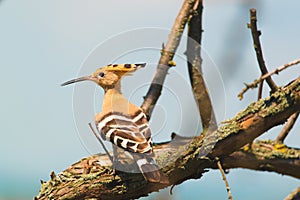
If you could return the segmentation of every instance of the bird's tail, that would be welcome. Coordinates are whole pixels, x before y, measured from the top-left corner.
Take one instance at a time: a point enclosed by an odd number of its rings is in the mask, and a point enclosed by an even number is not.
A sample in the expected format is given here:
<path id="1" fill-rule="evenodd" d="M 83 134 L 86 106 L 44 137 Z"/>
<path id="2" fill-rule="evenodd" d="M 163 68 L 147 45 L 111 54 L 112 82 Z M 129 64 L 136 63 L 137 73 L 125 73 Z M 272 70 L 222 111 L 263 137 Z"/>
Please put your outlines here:
<path id="1" fill-rule="evenodd" d="M 133 156 L 141 172 L 145 179 L 149 182 L 165 184 L 169 184 L 169 181 L 165 174 L 161 171 L 153 159 L 151 155 L 136 153 L 135 152 Z"/>

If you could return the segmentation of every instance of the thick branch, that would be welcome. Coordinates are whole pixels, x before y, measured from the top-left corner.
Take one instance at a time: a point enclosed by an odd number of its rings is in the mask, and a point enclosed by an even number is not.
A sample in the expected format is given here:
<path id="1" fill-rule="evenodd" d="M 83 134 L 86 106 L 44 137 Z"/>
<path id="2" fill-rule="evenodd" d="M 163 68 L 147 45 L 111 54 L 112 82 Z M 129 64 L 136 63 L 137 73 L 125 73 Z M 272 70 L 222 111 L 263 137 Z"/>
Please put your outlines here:
<path id="1" fill-rule="evenodd" d="M 144 101 L 141 107 L 146 115 L 150 118 L 155 105 L 161 93 L 163 84 L 169 69 L 172 65 L 172 61 L 180 41 L 183 32 L 192 10 L 196 1 L 197 0 L 185 0 L 181 9 L 176 19 L 168 38 L 166 45 L 162 50 L 160 59 L 157 68 L 156 72 L 153 79 L 150 87 L 144 99 Z"/>
<path id="2" fill-rule="evenodd" d="M 233 152 L 238 151 L 245 145 L 269 129 L 284 122 L 292 114 L 300 111 L 300 76 L 298 79 L 291 83 L 286 87 L 277 91 L 267 98 L 258 101 L 249 105 L 247 109 L 239 113 L 232 119 L 224 123 L 215 133 L 218 137 L 213 148 L 206 157 L 199 158 L 199 151 L 204 147 L 210 145 L 203 141 L 203 137 L 201 136 L 195 138 L 188 143 L 184 142 L 176 137 L 169 143 L 162 144 L 155 146 L 156 160 L 158 164 L 169 178 L 171 184 L 178 184 L 186 180 L 194 178 L 200 178 L 206 169 L 216 165 L 209 158 L 219 157 L 223 161 L 229 156 L 234 156 Z M 56 176 L 52 176 L 51 180 L 42 184 L 41 190 L 37 199 L 57 199 L 61 198 L 72 199 L 86 199 L 90 198 L 101 199 L 128 199 L 137 198 L 166 187 L 166 185 L 156 184 L 146 182 L 141 174 L 132 174 L 123 172 L 119 172 L 117 176 L 114 176 L 113 171 L 110 167 L 111 163 L 106 155 L 104 157 L 95 156 L 84 159 L 75 164 L 68 169 Z M 287 157 L 283 157 L 292 164 L 294 169 L 299 168 L 300 158 L 300 154 L 299 150 L 294 149 L 293 158 Z M 289 175 L 299 178 L 299 170 L 294 170 L 294 173 Z M 288 154 L 282 152 L 277 155 L 287 156 Z M 283 170 L 278 173 L 286 173 Z M 267 168 L 269 170 L 275 170 L 272 168 Z M 275 161 L 278 157 L 274 156 Z M 266 168 L 258 168 L 261 170 Z M 221 161 L 225 164 L 227 162 Z"/>
<path id="3" fill-rule="evenodd" d="M 248 25 L 251 30 L 254 46 L 257 58 L 258 63 L 261 71 L 262 75 L 269 73 L 268 72 L 263 56 L 262 50 L 259 37 L 261 34 L 261 33 L 257 28 L 257 22 L 256 9 L 252 8 L 254 9 L 250 9 L 250 24 L 248 24 Z M 266 80 L 272 92 L 273 92 L 277 90 L 277 87 L 275 83 L 271 77 L 267 77 Z"/>
<path id="4" fill-rule="evenodd" d="M 280 174 L 287 175 L 300 179 L 300 149 L 290 148 L 284 145 L 279 145 L 272 141 L 257 141 L 253 143 L 251 149 L 246 145 L 243 149 L 234 152 L 228 156 L 224 157 L 222 161 L 223 167 L 227 169 L 234 168 L 243 168 L 255 170 L 276 172 Z"/>
<path id="5" fill-rule="evenodd" d="M 202 27 L 202 14 L 203 8 L 202 1 L 199 1 L 194 14 L 189 21 L 188 32 L 187 49 L 186 53 L 188 62 L 188 68 L 190 80 L 193 91 L 194 96 L 197 102 L 203 128 L 203 130 L 207 130 L 214 131 L 217 129 L 217 125 L 215 116 L 211 101 L 208 92 L 203 76 L 202 71 L 201 45 L 202 33 L 203 32 Z"/>
<path id="6" fill-rule="evenodd" d="M 237 115 L 233 120 L 227 121 L 227 123 L 231 123 L 231 129 L 237 129 L 237 131 L 244 134 L 232 135 L 227 137 L 221 142 L 216 144 L 211 154 L 217 157 L 221 154 L 226 154 L 231 153 L 223 149 L 223 145 L 230 147 L 228 150 L 233 149 L 240 146 L 240 141 L 244 141 L 244 145 L 252 141 L 262 133 L 266 131 L 275 125 L 278 125 L 284 123 L 286 119 L 288 119 L 290 115 L 299 111 L 300 107 L 291 109 L 290 104 L 290 95 L 294 96 L 294 92 L 299 94 L 299 89 L 289 87 L 293 85 L 298 87 L 300 76 L 296 80 L 283 89 L 280 89 L 269 97 L 268 100 L 262 99 L 252 104 L 243 112 Z M 273 111 L 282 109 L 285 110 L 280 117 L 276 118 L 273 117 Z M 221 126 L 218 130 L 222 131 L 222 127 L 229 128 L 225 126 Z M 286 91 L 286 95 L 282 96 L 282 91 Z M 268 111 L 263 109 L 266 105 L 268 107 Z M 282 101 L 286 103 L 280 104 L 277 104 Z M 240 126 L 244 127 L 241 131 Z M 226 128 L 223 132 L 227 132 Z M 272 115 L 272 116 L 266 117 L 268 115 Z M 236 124 L 237 120 L 239 123 Z M 285 120 L 281 120 L 284 118 Z"/>

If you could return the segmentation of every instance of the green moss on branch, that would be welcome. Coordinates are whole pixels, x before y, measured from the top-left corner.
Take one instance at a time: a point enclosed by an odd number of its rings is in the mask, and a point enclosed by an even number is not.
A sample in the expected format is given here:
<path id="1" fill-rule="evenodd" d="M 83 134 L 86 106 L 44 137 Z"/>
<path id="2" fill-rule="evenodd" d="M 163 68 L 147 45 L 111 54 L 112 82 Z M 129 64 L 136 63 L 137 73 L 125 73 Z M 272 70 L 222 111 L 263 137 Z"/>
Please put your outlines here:
<path id="1" fill-rule="evenodd" d="M 266 151 L 265 146 L 269 144 L 267 142 L 261 143 L 254 147 L 251 152 L 246 150 L 240 151 L 242 147 L 269 129 L 284 122 L 292 114 L 300 111 L 300 77 L 284 88 L 280 89 L 269 97 L 261 100 L 248 106 L 248 108 L 238 114 L 232 119 L 227 121 L 215 132 L 214 137 L 208 139 L 201 136 L 191 139 L 187 139 L 176 137 L 170 142 L 156 145 L 154 149 L 157 161 L 169 178 L 171 184 L 178 184 L 186 180 L 193 178 L 199 178 L 207 169 L 216 166 L 212 159 L 219 157 L 225 167 L 242 167 L 252 169 L 273 171 L 295 177 L 300 178 L 298 167 L 300 162 L 299 157 L 299 150 L 270 144 L 273 148 L 271 152 Z M 116 200 L 137 198 L 166 187 L 166 185 L 149 183 L 145 181 L 142 175 L 122 172 L 120 172 L 116 177 L 110 167 L 111 163 L 106 155 L 96 155 L 81 160 L 70 167 L 58 175 L 52 175 L 51 180 L 42 184 L 40 192 L 36 199 L 86 199 L 90 198 L 101 199 L 112 199 Z M 199 157 L 199 153 L 204 149 L 209 150 L 207 156 Z M 227 161 L 225 161 L 229 158 L 236 161 L 234 165 Z M 242 160 L 246 154 L 250 156 L 248 160 Z M 250 157 L 253 162 L 249 162 Z"/>

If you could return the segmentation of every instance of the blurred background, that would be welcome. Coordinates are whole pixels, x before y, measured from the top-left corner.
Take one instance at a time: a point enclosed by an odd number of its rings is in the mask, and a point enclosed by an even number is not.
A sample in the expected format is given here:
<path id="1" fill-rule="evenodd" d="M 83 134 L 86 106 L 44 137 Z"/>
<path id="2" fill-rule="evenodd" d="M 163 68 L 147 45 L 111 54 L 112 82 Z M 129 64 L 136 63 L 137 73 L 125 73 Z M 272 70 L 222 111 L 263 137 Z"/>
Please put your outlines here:
<path id="1" fill-rule="evenodd" d="M 139 106 L 150 82 L 160 54 L 161 44 L 167 41 L 167 35 L 183 2 L 178 0 L 154 0 L 150 2 L 134 0 L 119 1 L 87 0 L 55 0 L 49 1 L 27 0 L 0 0 L 0 23 L 1 27 L 0 38 L 1 93 L 0 164 L 0 200 L 31 199 L 38 194 L 41 180 L 48 181 L 51 170 L 58 173 L 82 158 L 102 150 L 88 131 L 87 122 L 93 121 L 93 114 L 100 111 L 103 92 L 90 83 L 86 83 L 73 87 L 61 88 L 60 83 L 83 74 L 92 73 L 96 68 L 112 62 L 118 63 L 147 62 L 148 66 L 135 76 L 126 78 L 124 94 Z M 299 24 L 300 14 L 298 10 L 300 2 L 289 0 L 275 3 L 271 0 L 259 1 L 235 1 L 212 0 L 204 2 L 203 27 L 203 69 L 219 121 L 230 118 L 257 98 L 257 90 L 247 92 L 242 102 L 238 100 L 237 95 L 243 87 L 244 82 L 249 83 L 260 76 L 250 34 L 246 25 L 249 21 L 249 9 L 253 7 L 258 11 L 258 26 L 262 33 L 261 39 L 265 60 L 269 70 L 300 57 Z M 156 141 L 168 140 L 171 132 L 196 134 L 200 132 L 199 121 L 188 83 L 184 57 L 184 37 L 175 59 L 177 67 L 170 70 L 163 93 L 153 114 L 151 125 Z M 299 180 L 274 173 L 253 171 L 242 169 L 232 169 L 227 176 L 235 199 L 282 199 L 300 184 Z M 195 199 L 201 197 L 205 199 L 227 199 L 227 193 L 220 174 L 217 170 L 211 170 L 198 180 L 190 180 L 174 188 L 173 195 L 169 195 L 169 188 L 159 193 L 154 193 L 145 199 Z M 299 76 L 299 66 L 295 66 L 273 77 L 278 85 L 284 85 Z M 295 147 L 300 146 L 299 120 L 286 140 L 287 145 Z M 277 127 L 260 137 L 264 139 L 275 139 L 281 127 Z M 268 96 L 268 91 L 264 90 L 264 96 Z"/>

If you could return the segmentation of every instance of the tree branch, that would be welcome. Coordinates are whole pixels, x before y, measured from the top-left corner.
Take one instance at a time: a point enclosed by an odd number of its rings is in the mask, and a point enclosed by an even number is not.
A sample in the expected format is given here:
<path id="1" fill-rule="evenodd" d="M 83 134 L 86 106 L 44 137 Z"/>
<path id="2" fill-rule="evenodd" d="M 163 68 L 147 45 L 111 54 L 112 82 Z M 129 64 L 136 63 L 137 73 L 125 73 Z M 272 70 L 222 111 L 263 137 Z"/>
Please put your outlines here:
<path id="1" fill-rule="evenodd" d="M 154 76 L 150 87 L 145 97 L 144 96 L 144 101 L 141 107 L 146 115 L 147 115 L 148 119 L 150 118 L 155 105 L 161 93 L 163 84 L 170 66 L 171 67 L 174 65 L 172 61 L 178 46 L 180 42 L 183 31 L 196 1 L 197 0 L 185 0 L 172 28 L 172 29 L 165 47 L 162 49 L 160 58 L 155 75 Z"/>
<path id="2" fill-rule="evenodd" d="M 300 63 L 300 59 L 295 59 L 297 60 L 294 60 L 290 62 L 280 66 L 274 70 L 260 77 L 259 81 L 265 80 L 266 79 L 271 76 L 275 74 L 277 74 L 283 70 L 284 70 L 291 66 L 296 65 Z"/>
<path id="3" fill-rule="evenodd" d="M 290 131 L 293 127 L 299 115 L 299 112 L 298 112 L 291 115 L 286 124 L 279 134 L 275 141 L 277 143 L 283 143 L 285 139 L 289 133 Z"/>
<path id="4" fill-rule="evenodd" d="M 234 152 L 228 156 L 224 157 L 222 160 L 223 167 L 227 169 L 234 168 L 243 168 L 262 171 L 266 171 L 275 172 L 280 174 L 287 175 L 300 179 L 300 149 L 291 148 L 284 145 L 279 145 L 275 143 L 277 142 L 267 140 L 269 141 L 257 141 L 252 143 L 252 147 L 246 146 L 242 149 Z"/>
<path id="5" fill-rule="evenodd" d="M 239 113 L 232 119 L 225 122 L 215 133 L 218 137 L 213 148 L 206 157 L 199 158 L 199 152 L 202 146 L 209 145 L 203 142 L 203 136 L 196 137 L 188 144 L 180 142 L 182 139 L 176 137 L 169 143 L 157 145 L 154 148 L 157 164 L 162 167 L 163 172 L 168 176 L 171 184 L 178 184 L 186 180 L 194 178 L 200 178 L 206 169 L 216 165 L 210 158 L 219 157 L 224 165 L 230 166 L 226 162 L 227 156 L 233 156 L 232 152 L 240 151 L 240 148 L 271 128 L 284 122 L 292 114 L 300 111 L 300 77 L 284 88 L 278 90 L 268 97 L 251 104 L 243 111 Z M 66 170 L 56 176 L 52 176 L 51 180 L 42 184 L 40 192 L 36 199 L 86 199 L 90 198 L 101 199 L 132 199 L 147 195 L 149 193 L 167 187 L 165 185 L 146 182 L 141 174 L 136 174 L 121 172 L 114 176 L 109 159 L 106 155 L 96 155 L 83 159 Z M 291 163 L 295 169 L 299 168 L 300 158 L 300 154 L 299 150 L 294 149 L 293 158 L 287 157 L 286 153 L 281 153 L 282 157 Z M 299 170 L 292 170 L 294 174 L 287 174 L 295 177 L 300 178 Z M 265 168 L 269 165 L 265 164 L 266 167 L 259 169 L 275 170 L 271 167 Z M 268 159 L 274 159 L 279 158 L 275 156 Z M 286 173 L 287 169 L 279 173 Z"/>
<path id="6" fill-rule="evenodd" d="M 215 116 L 213 108 L 208 92 L 203 76 L 202 71 L 201 45 L 202 35 L 203 30 L 202 29 L 202 15 L 203 7 L 202 0 L 199 0 L 194 14 L 189 21 L 188 28 L 187 51 L 186 50 L 188 68 L 190 80 L 193 91 L 194 96 L 197 102 L 198 108 L 200 115 L 202 123 L 203 130 L 209 129 L 210 131 L 214 131 L 217 129 L 217 125 Z"/>
<path id="7" fill-rule="evenodd" d="M 109 153 L 104 143 L 100 137 L 99 131 L 98 134 L 96 132 L 93 127 L 91 123 L 88 123 L 89 126 L 92 132 L 102 147 L 106 153 L 110 160 L 113 165 L 113 158 Z M 98 132 L 98 129 L 97 130 Z"/>
<path id="8" fill-rule="evenodd" d="M 242 90 L 238 95 L 239 99 L 242 99 L 245 92 L 247 92 L 247 90 L 252 89 L 257 87 L 257 85 L 267 78 L 284 70 L 291 66 L 296 65 L 300 63 L 300 59 L 297 59 L 295 60 L 280 66 L 274 70 L 268 73 L 263 75 L 258 79 L 254 80 L 253 82 L 249 84 L 245 84 L 246 86 L 246 87 L 242 89 Z"/>
<path id="9" fill-rule="evenodd" d="M 300 198 L 300 187 L 299 187 L 295 189 L 292 193 L 287 196 L 284 200 L 299 200 Z"/>
<path id="10" fill-rule="evenodd" d="M 248 24 L 248 26 L 251 30 L 253 40 L 254 44 L 254 48 L 256 53 L 257 59 L 262 75 L 267 74 L 268 72 L 263 56 L 262 50 L 259 37 L 261 34 L 261 30 L 260 32 L 257 28 L 257 22 L 256 9 L 252 8 L 251 10 L 250 8 L 250 24 Z M 271 92 L 273 92 L 277 90 L 277 87 L 275 83 L 271 77 L 267 77 L 266 80 L 270 88 L 271 88 Z"/>
<path id="11" fill-rule="evenodd" d="M 230 187 L 228 182 L 224 171 L 221 163 L 219 159 L 217 162 L 217 165 L 221 174 L 226 187 L 227 192 L 228 196 L 228 198 L 229 200 L 233 200 L 233 198 Z"/>

